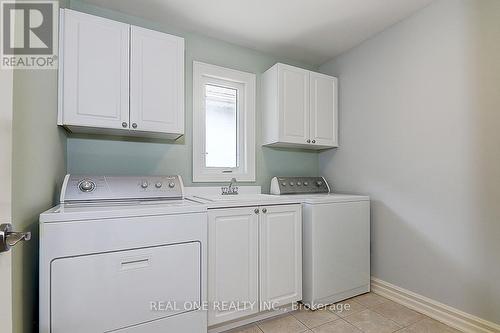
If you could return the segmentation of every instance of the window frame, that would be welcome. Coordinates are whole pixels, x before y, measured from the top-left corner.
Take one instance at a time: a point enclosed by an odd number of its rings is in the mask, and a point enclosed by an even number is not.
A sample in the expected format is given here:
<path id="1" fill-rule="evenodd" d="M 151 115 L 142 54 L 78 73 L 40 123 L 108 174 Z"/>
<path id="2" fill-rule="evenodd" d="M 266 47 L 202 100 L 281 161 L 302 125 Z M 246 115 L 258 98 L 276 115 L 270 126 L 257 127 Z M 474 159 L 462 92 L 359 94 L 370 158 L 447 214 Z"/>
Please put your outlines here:
<path id="1" fill-rule="evenodd" d="M 252 182 L 256 180 L 255 173 L 255 118 L 256 96 L 256 78 L 255 74 L 195 61 L 193 62 L 193 182 L 218 182 L 229 181 L 235 177 L 237 181 Z M 237 168 L 216 167 L 206 167 L 206 141 L 205 124 L 206 119 L 205 106 L 205 84 L 210 84 L 237 89 L 237 117 L 238 127 Z"/>

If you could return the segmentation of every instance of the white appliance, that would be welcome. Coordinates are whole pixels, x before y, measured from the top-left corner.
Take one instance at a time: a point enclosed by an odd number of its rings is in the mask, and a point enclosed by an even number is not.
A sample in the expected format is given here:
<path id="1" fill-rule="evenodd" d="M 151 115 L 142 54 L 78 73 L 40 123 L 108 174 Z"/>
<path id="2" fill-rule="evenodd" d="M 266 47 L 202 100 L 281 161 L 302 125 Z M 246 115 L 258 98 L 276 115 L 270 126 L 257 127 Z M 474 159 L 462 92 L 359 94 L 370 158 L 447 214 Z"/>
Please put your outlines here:
<path id="1" fill-rule="evenodd" d="M 274 177 L 271 182 L 271 194 L 292 196 L 300 201 L 303 206 L 303 303 L 310 308 L 316 309 L 370 291 L 370 202 L 368 196 L 335 194 L 330 192 L 330 187 L 324 177 Z"/>
<path id="2" fill-rule="evenodd" d="M 188 333 L 207 332 L 207 315 L 203 305 L 206 300 L 207 219 L 206 206 L 184 198 L 181 176 L 116 177 L 67 175 L 62 186 L 61 204 L 40 215 L 40 333 L 83 333 L 106 332 L 135 333 L 184 332 Z"/>

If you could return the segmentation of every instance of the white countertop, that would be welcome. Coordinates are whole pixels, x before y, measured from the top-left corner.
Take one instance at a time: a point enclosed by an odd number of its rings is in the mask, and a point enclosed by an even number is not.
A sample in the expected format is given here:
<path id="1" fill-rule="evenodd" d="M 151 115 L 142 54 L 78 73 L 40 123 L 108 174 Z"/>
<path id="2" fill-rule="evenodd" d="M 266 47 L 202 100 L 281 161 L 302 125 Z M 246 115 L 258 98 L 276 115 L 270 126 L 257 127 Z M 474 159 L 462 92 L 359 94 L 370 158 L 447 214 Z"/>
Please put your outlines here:
<path id="1" fill-rule="evenodd" d="M 265 194 L 261 194 L 261 186 L 238 186 L 238 195 L 221 195 L 221 187 L 185 187 L 185 191 L 186 197 L 204 204 L 210 209 L 232 207 L 264 206 L 269 205 L 298 204 L 301 202 L 299 198 L 288 197 Z"/>
<path id="2" fill-rule="evenodd" d="M 205 195 L 203 194 L 190 196 L 189 198 L 204 204 L 210 209 L 234 207 L 263 206 L 270 205 L 299 204 L 301 203 L 300 199 L 288 196 L 288 197 L 256 193 L 256 194 L 220 195 Z"/>

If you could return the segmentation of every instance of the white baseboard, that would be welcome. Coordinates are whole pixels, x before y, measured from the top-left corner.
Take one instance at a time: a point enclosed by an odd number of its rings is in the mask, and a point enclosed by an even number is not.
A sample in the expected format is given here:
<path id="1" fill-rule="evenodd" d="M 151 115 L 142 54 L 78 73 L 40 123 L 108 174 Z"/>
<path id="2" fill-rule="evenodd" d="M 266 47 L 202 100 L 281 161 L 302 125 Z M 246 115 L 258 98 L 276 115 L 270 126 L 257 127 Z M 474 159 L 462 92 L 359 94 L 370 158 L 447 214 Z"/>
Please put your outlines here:
<path id="1" fill-rule="evenodd" d="M 485 320 L 473 315 L 464 312 L 423 296 L 410 291 L 391 284 L 382 280 L 372 277 L 371 280 L 371 291 L 382 296 L 428 316 L 449 326 L 467 333 L 500 333 L 500 325 Z"/>

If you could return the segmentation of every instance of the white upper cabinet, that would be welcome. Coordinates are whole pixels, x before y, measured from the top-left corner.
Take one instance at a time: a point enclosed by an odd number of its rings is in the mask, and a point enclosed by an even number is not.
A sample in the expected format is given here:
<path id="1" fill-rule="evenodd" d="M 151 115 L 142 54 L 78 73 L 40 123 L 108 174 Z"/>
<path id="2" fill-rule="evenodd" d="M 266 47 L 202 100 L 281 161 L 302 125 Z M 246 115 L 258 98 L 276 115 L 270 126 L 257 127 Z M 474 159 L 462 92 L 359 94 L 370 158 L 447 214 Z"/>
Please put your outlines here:
<path id="1" fill-rule="evenodd" d="M 138 27 L 132 25 L 131 30 L 130 105 L 130 118 L 132 130 L 184 134 L 184 39 L 174 36 Z"/>
<path id="2" fill-rule="evenodd" d="M 59 83 L 59 107 L 58 124 L 73 132 L 111 134 L 175 139 L 184 134 L 184 42 L 182 38 L 67 9 L 60 9 L 60 54 Z"/>
<path id="3" fill-rule="evenodd" d="M 263 121 L 264 145 L 279 147 L 319 149 L 338 147 L 337 136 L 337 116 L 338 112 L 337 79 L 333 77 L 284 64 L 278 63 L 265 72 L 262 79 L 263 99 Z"/>
<path id="4" fill-rule="evenodd" d="M 61 110 L 60 119 L 64 125 L 96 127 L 115 129 L 120 129 L 125 121 L 128 127 L 129 111 L 129 25 L 98 17 L 73 11 L 67 10 L 61 20 L 65 29 L 61 29 L 62 39 L 61 49 L 62 67 L 60 74 L 63 105 Z"/>
<path id="5" fill-rule="evenodd" d="M 300 68 L 280 64 L 277 68 L 278 78 L 279 118 L 282 119 L 280 130 L 280 136 L 285 142 L 303 144 L 309 137 L 309 118 L 309 72 Z"/>
<path id="6" fill-rule="evenodd" d="M 334 147 L 338 146 L 337 141 L 337 78 L 318 73 L 310 72 L 310 135 L 311 143 L 321 146 L 327 146 Z"/>

